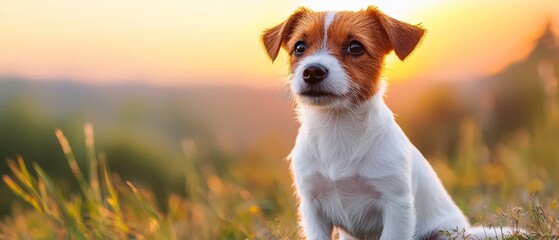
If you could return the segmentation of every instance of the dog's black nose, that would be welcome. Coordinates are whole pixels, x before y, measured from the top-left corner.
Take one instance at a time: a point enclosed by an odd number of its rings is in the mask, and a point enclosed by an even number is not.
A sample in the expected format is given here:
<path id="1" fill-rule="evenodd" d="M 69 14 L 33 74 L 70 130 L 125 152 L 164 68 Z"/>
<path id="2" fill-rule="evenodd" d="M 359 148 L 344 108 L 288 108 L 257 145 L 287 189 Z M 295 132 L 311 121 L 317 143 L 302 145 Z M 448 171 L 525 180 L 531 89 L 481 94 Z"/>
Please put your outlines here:
<path id="1" fill-rule="evenodd" d="M 320 82 L 324 79 L 325 79 L 328 74 L 328 70 L 322 66 L 320 65 L 311 65 L 306 67 L 303 71 L 302 76 L 305 82 L 309 84 L 314 84 Z"/>

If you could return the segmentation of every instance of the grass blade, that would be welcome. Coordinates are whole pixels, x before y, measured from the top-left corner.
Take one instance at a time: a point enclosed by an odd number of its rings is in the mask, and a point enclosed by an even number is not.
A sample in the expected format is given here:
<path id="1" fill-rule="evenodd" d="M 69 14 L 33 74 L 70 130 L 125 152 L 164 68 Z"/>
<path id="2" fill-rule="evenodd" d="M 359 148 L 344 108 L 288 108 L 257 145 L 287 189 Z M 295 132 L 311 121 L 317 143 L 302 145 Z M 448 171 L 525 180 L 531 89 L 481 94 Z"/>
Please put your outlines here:
<path id="1" fill-rule="evenodd" d="M 76 160 L 75 156 L 72 151 L 71 147 L 67 139 L 61 130 L 55 130 L 55 134 L 60 144 L 65 155 L 70 168 L 78 183 L 82 191 L 86 198 L 86 199 L 90 199 L 90 189 L 82 173 Z"/>
<path id="2" fill-rule="evenodd" d="M 98 176 L 98 163 L 95 148 L 94 134 L 93 127 L 91 123 L 86 123 L 84 127 L 85 142 L 86 148 L 86 159 L 89 164 L 89 184 L 91 188 L 91 192 L 93 196 L 93 200 L 97 202 L 101 202 L 101 195 L 99 181 Z"/>
<path id="3" fill-rule="evenodd" d="M 41 211 L 43 211 L 42 210 L 36 198 L 35 198 L 28 194 L 16 183 L 8 176 L 4 174 L 3 179 L 3 180 L 12 191 L 17 195 L 33 206 L 36 210 Z"/>
<path id="4" fill-rule="evenodd" d="M 107 201 L 114 211 L 115 215 L 115 219 L 116 223 L 115 224 L 120 231 L 125 235 L 129 230 L 128 226 L 124 222 L 124 217 L 121 209 L 120 204 L 119 198 L 113 183 L 111 176 L 110 176 L 108 167 L 104 158 L 100 159 L 100 165 L 103 175 L 106 187 L 109 195 Z"/>

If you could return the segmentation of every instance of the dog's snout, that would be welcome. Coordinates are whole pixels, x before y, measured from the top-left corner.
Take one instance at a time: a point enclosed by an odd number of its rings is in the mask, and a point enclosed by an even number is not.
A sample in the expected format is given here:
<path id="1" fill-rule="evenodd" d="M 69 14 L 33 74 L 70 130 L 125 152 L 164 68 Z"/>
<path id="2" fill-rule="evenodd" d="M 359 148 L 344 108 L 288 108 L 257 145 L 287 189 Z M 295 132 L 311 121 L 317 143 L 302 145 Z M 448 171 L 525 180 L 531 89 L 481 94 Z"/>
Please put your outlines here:
<path id="1" fill-rule="evenodd" d="M 328 70 L 324 67 L 320 65 L 314 64 L 309 66 L 308 66 L 304 69 L 302 73 L 302 77 L 305 82 L 309 84 L 313 84 L 318 83 L 325 79 L 328 74 Z"/>

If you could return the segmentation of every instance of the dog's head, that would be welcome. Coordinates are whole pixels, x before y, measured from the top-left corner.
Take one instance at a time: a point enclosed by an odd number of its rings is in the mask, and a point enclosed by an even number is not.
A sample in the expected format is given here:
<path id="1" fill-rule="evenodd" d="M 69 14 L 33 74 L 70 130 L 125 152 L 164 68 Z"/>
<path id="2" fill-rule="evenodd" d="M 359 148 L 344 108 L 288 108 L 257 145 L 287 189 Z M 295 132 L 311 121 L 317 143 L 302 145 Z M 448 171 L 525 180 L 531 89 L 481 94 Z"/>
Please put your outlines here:
<path id="1" fill-rule="evenodd" d="M 404 60 L 414 49 L 426 31 L 418 26 L 399 21 L 384 14 L 374 7 L 356 12 L 314 12 L 305 8 L 300 8 L 286 20 L 282 23 L 265 31 L 262 36 L 262 41 L 270 59 L 275 60 L 282 46 L 289 54 L 290 58 L 291 89 L 299 103 L 328 108 L 343 108 L 366 100 L 373 96 L 377 90 L 379 78 L 385 56 L 393 50 L 400 59 Z"/>

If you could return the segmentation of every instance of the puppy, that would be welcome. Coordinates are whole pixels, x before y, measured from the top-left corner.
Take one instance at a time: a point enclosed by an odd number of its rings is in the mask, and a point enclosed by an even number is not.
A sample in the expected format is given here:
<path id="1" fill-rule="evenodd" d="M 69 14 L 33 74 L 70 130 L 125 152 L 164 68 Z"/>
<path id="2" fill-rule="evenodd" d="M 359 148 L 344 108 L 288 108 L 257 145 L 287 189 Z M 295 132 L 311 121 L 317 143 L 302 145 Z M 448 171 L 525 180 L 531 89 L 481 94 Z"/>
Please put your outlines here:
<path id="1" fill-rule="evenodd" d="M 289 156 L 299 202 L 300 224 L 307 239 L 331 239 L 334 227 L 338 229 L 340 239 L 371 239 L 394 240 L 419 239 L 447 239 L 439 231 L 466 230 L 466 235 L 473 234 L 481 238 L 503 236 L 493 230 L 471 229 L 467 219 L 448 194 L 429 163 L 409 140 L 395 121 L 393 114 L 383 101 L 385 86 L 380 76 L 385 56 L 393 50 L 402 61 L 413 51 L 425 33 L 425 29 L 389 17 L 372 6 L 367 9 L 356 12 L 314 12 L 304 8 L 299 9 L 282 23 L 265 31 L 262 36 L 262 42 L 271 60 L 275 60 L 282 46 L 289 54 L 290 88 L 296 99 L 298 118 L 301 124 L 294 148 Z"/>

